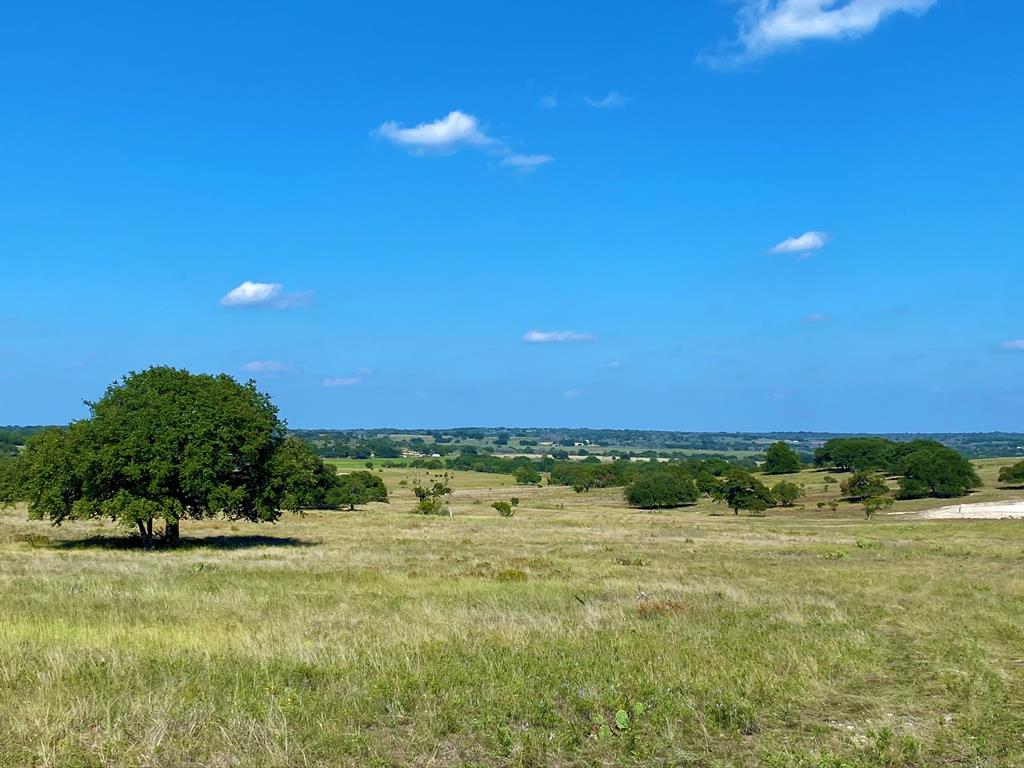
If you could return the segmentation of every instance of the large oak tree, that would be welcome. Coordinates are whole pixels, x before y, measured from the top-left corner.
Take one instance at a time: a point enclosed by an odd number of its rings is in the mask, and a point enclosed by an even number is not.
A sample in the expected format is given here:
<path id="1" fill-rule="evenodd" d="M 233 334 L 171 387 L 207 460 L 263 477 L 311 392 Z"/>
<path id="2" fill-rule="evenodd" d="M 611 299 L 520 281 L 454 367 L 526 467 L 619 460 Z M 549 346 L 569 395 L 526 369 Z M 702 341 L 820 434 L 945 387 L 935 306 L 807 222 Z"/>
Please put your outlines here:
<path id="1" fill-rule="evenodd" d="M 258 391 L 252 382 L 243 385 L 226 375 L 200 375 L 168 367 L 155 367 L 127 376 L 111 385 L 99 400 L 87 403 L 91 415 L 63 429 L 48 429 L 34 436 L 14 464 L 3 496 L 27 501 L 30 518 L 48 520 L 56 526 L 68 520 L 106 517 L 138 530 L 147 549 L 152 546 L 154 521 L 163 521 L 165 539 L 172 544 L 179 538 L 179 521 L 219 516 L 256 522 L 278 520 L 283 507 L 298 509 L 322 476 L 322 461 L 297 441 L 286 438 L 285 428 L 268 396 Z"/>

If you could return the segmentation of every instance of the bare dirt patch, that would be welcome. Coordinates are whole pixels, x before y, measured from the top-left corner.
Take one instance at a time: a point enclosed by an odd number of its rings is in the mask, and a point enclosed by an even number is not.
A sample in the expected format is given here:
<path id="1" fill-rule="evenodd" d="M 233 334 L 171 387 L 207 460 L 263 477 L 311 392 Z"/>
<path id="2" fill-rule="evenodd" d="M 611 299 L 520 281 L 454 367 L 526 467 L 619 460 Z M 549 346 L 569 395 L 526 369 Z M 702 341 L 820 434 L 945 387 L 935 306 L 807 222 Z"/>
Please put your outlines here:
<path id="1" fill-rule="evenodd" d="M 1005 501 L 951 505 L 921 512 L 904 513 L 892 513 L 898 515 L 911 516 L 918 519 L 940 520 L 949 519 L 1019 519 L 1024 518 L 1024 500 L 1019 501 Z"/>

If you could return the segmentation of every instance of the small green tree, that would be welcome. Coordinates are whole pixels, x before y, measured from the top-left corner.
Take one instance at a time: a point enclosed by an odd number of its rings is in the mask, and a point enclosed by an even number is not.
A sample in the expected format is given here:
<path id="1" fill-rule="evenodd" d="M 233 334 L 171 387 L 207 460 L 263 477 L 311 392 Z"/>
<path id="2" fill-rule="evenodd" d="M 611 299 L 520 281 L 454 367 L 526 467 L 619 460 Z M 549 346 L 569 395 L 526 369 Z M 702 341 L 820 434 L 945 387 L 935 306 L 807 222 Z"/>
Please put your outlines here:
<path id="1" fill-rule="evenodd" d="M 452 517 L 452 512 L 447 498 L 454 492 L 450 485 L 451 475 L 446 472 L 428 486 L 422 485 L 419 480 L 415 481 L 413 491 L 418 500 L 417 510 L 420 514 L 433 515 L 447 514 Z"/>
<path id="2" fill-rule="evenodd" d="M 530 485 L 538 485 L 542 482 L 542 477 L 539 472 L 531 467 L 523 467 L 516 468 L 514 475 L 514 479 L 517 484 Z"/>
<path id="3" fill-rule="evenodd" d="M 840 487 L 844 497 L 855 500 L 883 496 L 888 493 L 888 487 L 884 478 L 871 471 L 858 471 L 842 482 Z"/>
<path id="4" fill-rule="evenodd" d="M 349 510 L 354 510 L 356 505 L 363 505 L 374 502 L 388 502 L 388 495 L 385 483 L 379 476 L 367 471 L 356 471 L 337 477 L 333 487 L 326 495 L 326 499 L 329 505 L 334 508 L 348 506 Z"/>
<path id="5" fill-rule="evenodd" d="M 766 474 L 788 474 L 800 471 L 802 464 L 800 457 L 791 446 L 784 442 L 778 441 L 770 446 L 766 453 L 766 459 L 763 467 Z"/>
<path id="6" fill-rule="evenodd" d="M 715 500 L 724 503 L 738 516 L 740 509 L 752 512 L 764 512 L 773 504 L 774 500 L 771 490 L 763 483 L 747 471 L 738 468 L 728 471 L 716 493 Z"/>
<path id="7" fill-rule="evenodd" d="M 783 507 L 793 507 L 804 495 L 804 491 L 802 487 L 796 483 L 789 481 L 782 481 L 772 486 L 772 491 L 776 504 Z"/>
<path id="8" fill-rule="evenodd" d="M 1019 486 L 1024 485 L 1024 460 L 1013 465 L 1001 468 L 998 477 L 998 482 L 1012 486 Z"/>
<path id="9" fill-rule="evenodd" d="M 873 515 L 883 509 L 890 508 L 894 505 L 894 499 L 889 496 L 878 496 L 874 497 L 868 497 L 861 500 L 865 513 L 865 517 L 870 520 Z"/>

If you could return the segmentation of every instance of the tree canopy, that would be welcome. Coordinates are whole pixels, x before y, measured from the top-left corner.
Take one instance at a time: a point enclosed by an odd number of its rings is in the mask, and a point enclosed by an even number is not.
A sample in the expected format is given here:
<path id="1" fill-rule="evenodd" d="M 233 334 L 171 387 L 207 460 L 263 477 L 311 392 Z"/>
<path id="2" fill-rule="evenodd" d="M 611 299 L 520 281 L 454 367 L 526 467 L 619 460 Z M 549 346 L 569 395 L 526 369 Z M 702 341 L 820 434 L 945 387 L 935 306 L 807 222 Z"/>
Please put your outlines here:
<path id="1" fill-rule="evenodd" d="M 357 505 L 362 505 L 374 502 L 388 502 L 388 493 L 384 482 L 379 476 L 367 471 L 356 471 L 343 475 L 337 476 L 332 487 L 326 494 L 326 506 L 332 508 L 347 506 L 351 511 Z"/>
<path id="2" fill-rule="evenodd" d="M 644 509 L 662 509 L 678 507 L 695 503 L 700 495 L 696 481 L 684 472 L 664 470 L 644 473 L 624 488 L 625 500 L 632 506 Z"/>
<path id="3" fill-rule="evenodd" d="M 772 444 L 767 451 L 763 469 L 766 474 L 788 474 L 800 471 L 802 464 L 800 457 L 790 445 L 781 440 Z"/>
<path id="4" fill-rule="evenodd" d="M 771 491 L 776 505 L 784 507 L 792 507 L 805 495 L 803 487 L 791 481 L 781 481 L 772 486 Z"/>
<path id="5" fill-rule="evenodd" d="M 842 482 L 840 488 L 844 497 L 855 500 L 882 496 L 889 492 L 888 486 L 884 478 L 872 471 L 858 471 Z"/>
<path id="6" fill-rule="evenodd" d="M 837 438 L 829 440 L 815 452 L 815 465 L 821 467 L 831 467 L 852 471 L 882 470 L 888 467 L 890 462 L 889 457 L 894 445 L 892 441 L 879 437 L 854 437 L 852 438 Z"/>
<path id="7" fill-rule="evenodd" d="M 929 496 L 943 498 L 963 496 L 982 484 L 980 479 L 971 463 L 955 451 L 939 444 L 921 446 L 901 458 L 898 471 L 902 476 L 900 480 L 900 497 L 909 499 Z"/>
<path id="8" fill-rule="evenodd" d="M 1017 486 L 1024 485 L 1024 460 L 1013 465 L 1001 468 L 998 477 L 998 481 L 1005 484 Z"/>
<path id="9" fill-rule="evenodd" d="M 63 429 L 50 428 L 33 436 L 14 463 L 5 497 L 27 500 L 30 519 L 46 519 L 56 526 L 68 520 L 106 517 L 129 527 L 137 527 L 147 548 L 153 545 L 153 520 L 163 521 L 167 540 L 176 541 L 181 520 L 222 516 L 229 519 L 262 522 L 277 520 L 283 508 L 299 509 L 316 485 L 323 463 L 299 441 L 285 439 L 285 428 L 268 396 L 258 391 L 252 382 L 243 385 L 226 375 L 199 375 L 168 367 L 156 367 L 127 375 L 110 386 L 98 401 L 88 403 L 90 416 Z"/>
<path id="10" fill-rule="evenodd" d="M 732 469 L 725 476 L 716 492 L 715 499 L 727 505 L 737 516 L 741 509 L 751 512 L 762 512 L 772 506 L 775 500 L 771 490 L 762 482 L 747 471 L 740 469 Z"/>

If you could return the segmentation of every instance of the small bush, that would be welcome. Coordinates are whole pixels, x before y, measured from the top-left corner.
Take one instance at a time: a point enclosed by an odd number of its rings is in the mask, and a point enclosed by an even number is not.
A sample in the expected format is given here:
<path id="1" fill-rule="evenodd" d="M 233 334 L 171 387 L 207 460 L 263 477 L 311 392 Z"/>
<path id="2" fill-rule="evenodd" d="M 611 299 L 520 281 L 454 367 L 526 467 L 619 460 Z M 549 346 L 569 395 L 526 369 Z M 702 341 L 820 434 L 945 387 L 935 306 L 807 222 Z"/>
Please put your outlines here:
<path id="1" fill-rule="evenodd" d="M 511 503 L 506 501 L 495 501 L 491 505 L 498 513 L 501 517 L 509 518 L 515 515 L 515 511 Z"/>

